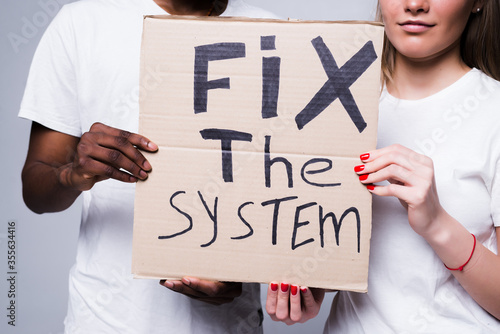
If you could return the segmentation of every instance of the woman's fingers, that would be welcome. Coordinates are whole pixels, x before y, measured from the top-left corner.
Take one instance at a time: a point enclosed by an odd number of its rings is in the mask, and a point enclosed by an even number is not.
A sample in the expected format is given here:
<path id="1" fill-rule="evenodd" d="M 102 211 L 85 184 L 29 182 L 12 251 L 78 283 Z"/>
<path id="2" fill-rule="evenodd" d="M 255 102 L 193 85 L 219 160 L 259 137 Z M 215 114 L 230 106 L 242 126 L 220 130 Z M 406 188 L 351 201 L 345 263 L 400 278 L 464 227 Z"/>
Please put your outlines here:
<path id="1" fill-rule="evenodd" d="M 282 320 L 287 320 L 289 317 L 289 291 L 290 287 L 288 283 L 285 283 L 281 282 L 277 297 L 276 314 L 277 319 Z"/>
<path id="2" fill-rule="evenodd" d="M 360 158 L 364 164 L 355 166 L 354 170 L 359 176 L 360 182 L 366 185 L 367 189 L 374 194 L 381 196 L 393 196 L 399 199 L 408 212 L 409 225 L 420 235 L 425 234 L 442 213 L 443 209 L 440 204 L 434 174 L 434 165 L 432 159 L 400 145 L 391 145 L 391 146 L 363 154 Z M 390 184 L 379 184 L 387 180 Z"/>
<path id="3" fill-rule="evenodd" d="M 370 173 L 368 172 L 359 175 L 359 180 L 364 184 L 368 184 L 391 180 L 393 184 L 394 183 L 411 184 L 418 176 L 414 172 L 402 167 L 398 165 L 393 164 L 385 167 L 381 169 Z"/>
<path id="4" fill-rule="evenodd" d="M 268 292 L 266 302 L 266 310 L 273 321 L 280 321 L 290 325 L 298 322 L 302 323 L 316 316 L 319 312 L 325 293 L 325 289 L 310 289 L 306 287 L 301 287 L 297 285 L 291 285 L 287 283 L 280 283 L 272 282 L 268 287 Z"/>
<path id="5" fill-rule="evenodd" d="M 266 310 L 269 315 L 276 321 L 279 320 L 275 317 L 277 306 L 277 300 L 278 294 L 279 284 L 275 282 L 271 282 L 268 286 L 267 296 L 266 301 Z"/>
<path id="6" fill-rule="evenodd" d="M 399 166 L 409 171 L 411 171 L 423 167 L 432 168 L 432 160 L 426 156 L 420 154 L 403 146 L 397 144 L 363 154 L 359 157 L 364 164 L 362 171 L 356 171 L 361 174 L 365 172 L 369 174 L 394 164 Z"/>
<path id="7" fill-rule="evenodd" d="M 295 285 L 291 285 L 290 288 L 290 319 L 294 322 L 301 322 L 302 318 L 302 313 L 301 296 L 299 286 Z"/>

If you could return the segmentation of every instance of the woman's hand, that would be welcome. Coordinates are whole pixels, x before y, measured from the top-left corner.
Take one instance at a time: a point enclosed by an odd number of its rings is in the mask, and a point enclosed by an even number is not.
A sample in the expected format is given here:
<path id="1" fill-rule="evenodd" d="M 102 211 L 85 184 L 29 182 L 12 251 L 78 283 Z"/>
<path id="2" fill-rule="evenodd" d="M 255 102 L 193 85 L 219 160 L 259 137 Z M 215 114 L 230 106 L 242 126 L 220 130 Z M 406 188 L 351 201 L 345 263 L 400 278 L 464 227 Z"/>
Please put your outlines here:
<path id="1" fill-rule="evenodd" d="M 311 289 L 285 283 L 280 284 L 273 282 L 268 285 L 266 305 L 266 309 L 272 320 L 276 321 L 280 321 L 290 325 L 297 323 L 303 323 L 315 317 L 319 312 L 325 293 L 325 289 Z"/>
<path id="2" fill-rule="evenodd" d="M 380 196 L 396 196 L 407 209 L 409 222 L 414 231 L 423 236 L 429 233 L 442 216 L 446 214 L 440 204 L 436 188 L 433 163 L 430 158 L 400 145 L 391 145 L 391 146 L 363 154 L 360 158 L 364 164 L 355 167 L 355 171 L 359 174 L 359 179 L 373 193 Z M 377 186 L 372 184 L 388 180 L 389 185 Z"/>

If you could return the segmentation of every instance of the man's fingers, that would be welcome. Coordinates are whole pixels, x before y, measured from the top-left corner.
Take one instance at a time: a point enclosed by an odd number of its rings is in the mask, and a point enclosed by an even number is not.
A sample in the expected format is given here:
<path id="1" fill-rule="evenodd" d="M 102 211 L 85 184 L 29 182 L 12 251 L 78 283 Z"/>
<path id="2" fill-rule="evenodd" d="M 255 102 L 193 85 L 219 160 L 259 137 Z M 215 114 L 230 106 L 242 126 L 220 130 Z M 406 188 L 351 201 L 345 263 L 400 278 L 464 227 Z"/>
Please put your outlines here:
<path id="1" fill-rule="evenodd" d="M 158 146 L 153 142 L 147 138 L 141 135 L 129 132 L 124 130 L 113 128 L 101 123 L 94 123 L 90 129 L 90 132 L 100 132 L 105 133 L 112 136 L 122 138 L 143 150 L 151 152 L 154 152 L 158 150 Z"/>
<path id="2" fill-rule="evenodd" d="M 203 293 L 191 288 L 191 287 L 187 286 L 181 281 L 160 281 L 160 285 L 162 285 L 175 292 L 180 293 L 190 298 L 214 305 L 220 305 L 232 302 L 235 299 L 232 297 L 208 297 Z"/>
<path id="3" fill-rule="evenodd" d="M 140 151 L 142 149 L 149 151 L 155 151 L 159 148 L 148 139 L 142 136 L 125 131 L 110 127 L 101 123 L 94 123 L 89 132 L 84 133 L 77 144 L 72 167 L 75 174 L 70 177 L 75 188 L 81 190 L 87 190 L 92 187 L 95 182 L 109 178 L 125 182 L 134 182 L 147 179 L 149 173 L 152 169 L 151 165 Z"/>
<path id="4" fill-rule="evenodd" d="M 100 179 L 105 179 L 110 178 L 129 183 L 133 183 L 138 181 L 137 178 L 129 174 L 119 170 L 113 166 L 107 165 L 99 161 L 91 159 L 87 159 L 83 160 L 81 159 L 79 167 L 82 171 L 81 175 L 85 179 L 89 180 L 97 176 Z M 76 180 L 72 180 L 72 184 L 73 182 Z"/>
<path id="5" fill-rule="evenodd" d="M 184 277 L 182 280 L 160 281 L 160 284 L 168 288 L 173 291 L 186 295 L 188 297 L 214 305 L 219 305 L 231 302 L 242 293 L 242 283 L 235 283 L 215 282 L 188 277 Z"/>
<path id="6" fill-rule="evenodd" d="M 170 280 L 166 281 L 160 281 L 160 284 L 166 287 L 171 290 L 188 296 L 193 297 L 199 298 L 206 297 L 206 294 L 199 292 L 186 285 L 181 281 L 177 280 Z"/>
<path id="7" fill-rule="evenodd" d="M 131 172 L 136 169 L 140 169 L 145 171 L 149 171 L 152 169 L 150 164 L 141 152 L 130 142 L 124 137 L 118 137 L 103 133 L 85 133 L 82 138 L 77 148 L 79 156 L 88 156 L 93 157 L 103 162 L 122 168 Z M 130 162 L 131 162 L 138 167 L 134 167 Z M 126 162 L 123 158 L 127 158 Z"/>
<path id="8" fill-rule="evenodd" d="M 182 278 L 182 283 L 191 288 L 204 294 L 209 297 L 223 297 L 234 298 L 240 296 L 242 291 L 242 284 L 234 282 L 223 282 L 203 280 L 197 278 L 187 277 Z"/>
<path id="9" fill-rule="evenodd" d="M 92 151 L 89 156 L 80 155 L 78 162 L 79 165 L 83 167 L 86 163 L 85 160 L 96 160 L 105 164 L 113 167 L 118 170 L 122 169 L 125 170 L 134 176 L 139 179 L 144 180 L 148 177 L 148 173 L 142 168 L 132 161 L 126 156 L 117 150 L 105 148 L 99 146 Z"/>

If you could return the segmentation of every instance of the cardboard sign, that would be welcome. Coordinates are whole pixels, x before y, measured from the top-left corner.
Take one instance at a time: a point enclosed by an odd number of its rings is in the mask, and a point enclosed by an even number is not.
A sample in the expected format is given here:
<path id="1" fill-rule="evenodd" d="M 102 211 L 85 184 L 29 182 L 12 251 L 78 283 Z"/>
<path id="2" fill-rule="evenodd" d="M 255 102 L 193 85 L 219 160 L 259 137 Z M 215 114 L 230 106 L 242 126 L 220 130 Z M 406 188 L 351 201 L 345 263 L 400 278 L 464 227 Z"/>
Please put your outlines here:
<path id="1" fill-rule="evenodd" d="M 212 18 L 203 18 L 145 17 L 141 62 L 140 132 L 160 146 L 159 152 L 146 155 L 154 168 L 148 180 L 137 185 L 136 194 L 132 271 L 138 278 L 177 278 L 187 275 L 211 280 L 253 282 L 285 281 L 306 286 L 366 292 L 371 228 L 371 196 L 352 169 L 361 162 L 358 155 L 375 148 L 380 87 L 380 58 L 383 40 L 383 26 L 371 23 L 306 22 Z"/>

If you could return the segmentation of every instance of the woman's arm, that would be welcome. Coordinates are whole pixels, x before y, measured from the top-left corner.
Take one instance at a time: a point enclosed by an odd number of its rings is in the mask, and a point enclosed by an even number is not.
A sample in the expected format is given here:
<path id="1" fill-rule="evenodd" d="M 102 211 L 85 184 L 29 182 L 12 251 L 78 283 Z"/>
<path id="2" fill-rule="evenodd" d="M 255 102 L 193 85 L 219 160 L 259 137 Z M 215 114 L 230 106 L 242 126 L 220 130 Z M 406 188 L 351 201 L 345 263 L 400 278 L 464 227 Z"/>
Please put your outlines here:
<path id="1" fill-rule="evenodd" d="M 400 145 L 394 145 L 362 155 L 363 167 L 356 169 L 360 176 L 360 180 L 373 193 L 380 196 L 396 196 L 407 209 L 409 222 L 414 231 L 423 237 L 435 251 L 445 265 L 451 268 L 457 268 L 465 264 L 471 255 L 474 243 L 474 238 L 466 228 L 446 212 L 440 204 L 437 193 L 434 175 L 434 167 L 431 159 Z M 451 271 L 455 277 L 476 302 L 496 318 L 500 320 L 500 285 L 497 280 L 500 276 L 500 257 L 489 250 L 480 243 L 477 243 L 470 261 L 464 266 L 463 271 L 457 270 Z M 389 180 L 389 186 L 375 186 L 371 184 Z M 497 240 L 500 250 L 500 228 L 496 228 Z"/>

